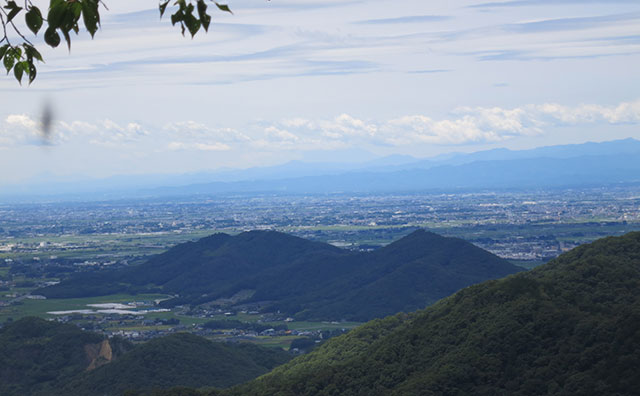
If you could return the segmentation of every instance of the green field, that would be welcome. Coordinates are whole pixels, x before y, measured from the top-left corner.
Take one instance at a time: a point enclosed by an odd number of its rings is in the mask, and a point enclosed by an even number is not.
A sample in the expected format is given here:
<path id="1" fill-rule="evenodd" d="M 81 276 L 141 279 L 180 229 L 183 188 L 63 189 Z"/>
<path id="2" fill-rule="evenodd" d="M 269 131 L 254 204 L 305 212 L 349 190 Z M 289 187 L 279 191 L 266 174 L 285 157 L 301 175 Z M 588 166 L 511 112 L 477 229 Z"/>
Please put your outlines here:
<path id="1" fill-rule="evenodd" d="M 287 324 L 288 328 L 292 330 L 305 331 L 311 331 L 320 330 L 324 331 L 328 330 L 351 329 L 361 324 L 362 323 L 356 322 L 314 322 L 302 321 L 298 322 L 294 321 L 295 322 L 288 322 Z"/>
<path id="2" fill-rule="evenodd" d="M 167 298 L 167 295 L 157 294 L 144 294 L 136 295 L 118 294 L 107 296 L 66 299 L 57 299 L 37 300 L 25 299 L 16 304 L 0 308 L 0 322 L 4 322 L 9 318 L 18 319 L 27 316 L 36 316 L 44 318 L 52 318 L 56 316 L 46 313 L 52 311 L 61 311 L 91 309 L 86 304 L 111 303 L 121 303 L 137 301 L 146 301 L 158 299 Z"/>

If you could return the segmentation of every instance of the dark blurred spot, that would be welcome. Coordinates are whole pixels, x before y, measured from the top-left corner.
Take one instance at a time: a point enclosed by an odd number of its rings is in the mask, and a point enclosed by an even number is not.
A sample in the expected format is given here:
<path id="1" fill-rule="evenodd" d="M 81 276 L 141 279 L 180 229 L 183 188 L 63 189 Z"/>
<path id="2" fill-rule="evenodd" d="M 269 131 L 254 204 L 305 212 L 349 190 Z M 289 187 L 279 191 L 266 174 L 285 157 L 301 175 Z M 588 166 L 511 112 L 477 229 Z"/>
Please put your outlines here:
<path id="1" fill-rule="evenodd" d="M 53 120 L 53 112 L 51 104 L 49 100 L 47 100 L 44 105 L 42 113 L 41 124 L 42 128 L 41 133 L 43 140 L 47 143 L 49 142 L 51 135 Z"/>

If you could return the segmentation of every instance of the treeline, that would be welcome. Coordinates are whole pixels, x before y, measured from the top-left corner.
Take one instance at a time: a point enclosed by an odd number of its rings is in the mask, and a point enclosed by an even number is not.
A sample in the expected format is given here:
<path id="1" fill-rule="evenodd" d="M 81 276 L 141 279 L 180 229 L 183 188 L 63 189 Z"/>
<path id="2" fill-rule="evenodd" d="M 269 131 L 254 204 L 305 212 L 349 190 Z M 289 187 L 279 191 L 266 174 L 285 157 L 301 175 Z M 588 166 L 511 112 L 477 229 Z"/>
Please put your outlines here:
<path id="1" fill-rule="evenodd" d="M 259 333 L 266 330 L 271 329 L 278 331 L 284 331 L 288 330 L 288 326 L 285 324 L 267 325 L 267 324 L 251 322 L 244 322 L 236 320 L 213 320 L 203 323 L 203 328 L 215 330 L 216 329 L 234 329 L 250 331 L 254 331 Z"/>

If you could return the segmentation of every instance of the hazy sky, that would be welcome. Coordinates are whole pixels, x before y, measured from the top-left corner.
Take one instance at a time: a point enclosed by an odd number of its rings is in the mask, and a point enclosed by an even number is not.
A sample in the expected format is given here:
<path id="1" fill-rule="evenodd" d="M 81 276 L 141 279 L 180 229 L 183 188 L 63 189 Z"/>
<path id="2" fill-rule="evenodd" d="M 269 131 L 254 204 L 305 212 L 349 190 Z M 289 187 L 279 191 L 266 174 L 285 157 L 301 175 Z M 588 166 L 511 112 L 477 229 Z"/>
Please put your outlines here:
<path id="1" fill-rule="evenodd" d="M 178 27 L 172 27 L 168 16 L 160 20 L 155 0 L 105 0 L 110 11 L 103 10 L 103 24 L 93 41 L 86 32 L 72 38 L 71 54 L 62 45 L 54 50 L 41 47 L 45 60 L 33 85 L 20 87 L 12 77 L 0 77 L 0 183 L 23 181 L 41 174 L 103 176 L 132 173 L 176 173 L 220 168 L 268 165 L 295 159 L 318 160 L 360 160 L 382 155 L 405 154 L 422 157 L 455 151 L 475 151 L 494 147 L 523 148 L 640 136 L 640 0 L 509 0 L 505 1 L 345 0 L 257 0 L 229 1 L 234 15 L 214 11 L 210 33 L 183 39 Z M 56 118 L 51 144 L 43 146 L 37 131 L 43 103 L 52 102 Z"/>

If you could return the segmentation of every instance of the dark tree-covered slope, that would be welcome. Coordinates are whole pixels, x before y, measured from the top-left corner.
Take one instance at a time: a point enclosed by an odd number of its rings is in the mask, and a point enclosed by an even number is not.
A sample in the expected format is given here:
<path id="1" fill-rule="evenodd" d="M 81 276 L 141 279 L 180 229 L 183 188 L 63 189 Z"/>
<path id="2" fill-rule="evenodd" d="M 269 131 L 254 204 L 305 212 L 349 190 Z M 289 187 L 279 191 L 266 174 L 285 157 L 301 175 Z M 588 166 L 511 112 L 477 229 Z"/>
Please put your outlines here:
<path id="1" fill-rule="evenodd" d="M 131 348 L 127 342 L 116 339 L 108 341 L 102 336 L 95 333 L 85 332 L 75 326 L 46 321 L 38 318 L 28 317 L 7 325 L 0 330 L 0 395 L 54 395 L 62 385 L 72 377 L 81 373 L 91 366 L 95 367 L 112 359 Z"/>
<path id="2" fill-rule="evenodd" d="M 135 346 L 128 342 L 117 338 L 107 339 L 99 334 L 80 330 L 75 326 L 28 317 L 7 325 L 0 330 L 0 395 L 6 396 L 101 395 L 120 395 L 130 389 L 141 390 L 179 385 L 193 387 L 213 387 L 222 388 L 248 381 L 289 360 L 291 355 L 281 350 L 270 349 L 250 344 L 233 344 L 217 343 L 191 334 L 181 333 L 154 339 L 146 343 Z"/>
<path id="3" fill-rule="evenodd" d="M 370 322 L 344 335 L 331 340 L 310 354 L 298 358 L 251 382 L 223 393 L 234 395 L 589 395 L 638 395 L 640 390 L 640 232 L 618 237 L 610 237 L 577 248 L 534 270 L 466 288 L 424 310 L 411 314 L 401 314 Z"/>
<path id="4" fill-rule="evenodd" d="M 74 379 L 60 390 L 60 394 L 73 395 L 120 395 L 131 389 L 141 390 L 173 386 L 206 387 L 226 387 L 248 381 L 271 370 L 276 366 L 288 361 L 291 355 L 282 350 L 270 349 L 249 344 L 230 344 L 214 342 L 188 333 L 180 333 L 173 335 L 154 339 L 133 349 L 114 362 L 100 367 Z"/>
<path id="5" fill-rule="evenodd" d="M 404 311 L 412 311 L 426 306 L 464 287 L 489 279 L 499 278 L 522 270 L 508 262 L 461 239 L 444 237 L 423 230 L 419 230 L 385 247 L 369 253 L 348 251 L 323 243 L 315 242 L 273 231 L 251 231 L 234 236 L 216 234 L 198 241 L 181 244 L 139 266 L 121 271 L 79 276 L 37 292 L 49 297 L 73 297 L 129 291 L 160 291 L 177 294 L 181 297 L 164 302 L 168 304 L 199 304 L 222 298 L 228 298 L 243 290 L 248 297 L 239 303 L 270 302 L 268 309 L 281 311 L 302 319 L 343 319 L 363 321 Z"/>

